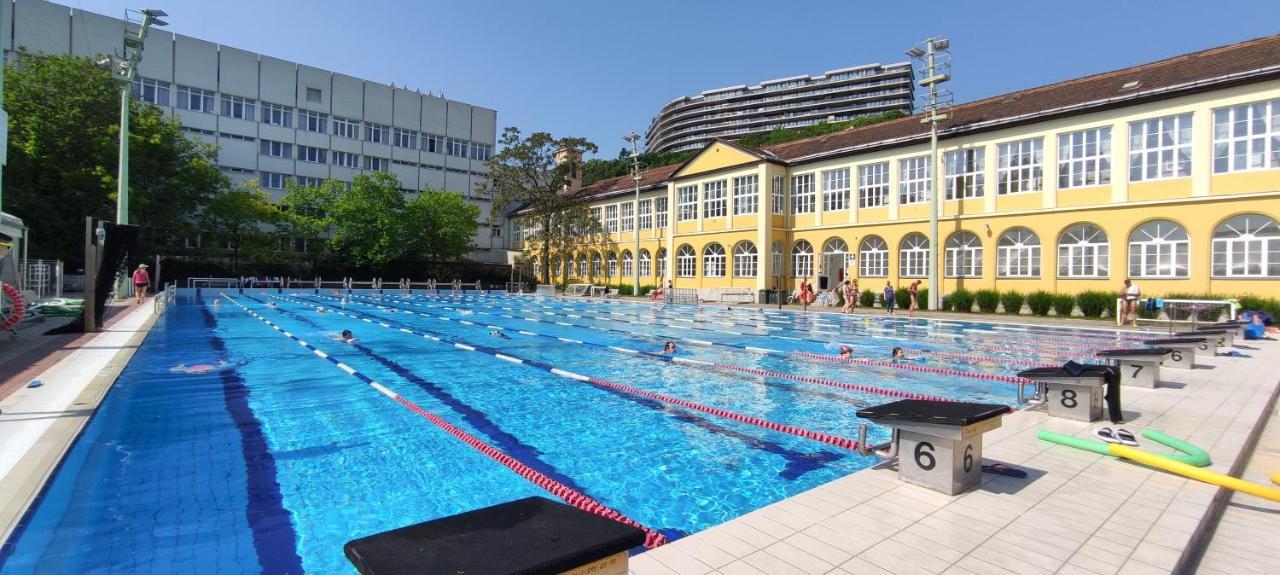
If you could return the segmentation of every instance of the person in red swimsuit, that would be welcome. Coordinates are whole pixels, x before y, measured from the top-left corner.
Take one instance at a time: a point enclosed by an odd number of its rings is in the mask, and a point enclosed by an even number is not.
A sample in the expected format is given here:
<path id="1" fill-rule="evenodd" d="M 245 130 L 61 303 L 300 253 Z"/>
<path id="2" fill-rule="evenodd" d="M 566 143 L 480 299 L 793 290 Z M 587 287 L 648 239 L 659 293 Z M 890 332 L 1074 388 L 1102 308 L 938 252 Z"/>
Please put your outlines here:
<path id="1" fill-rule="evenodd" d="M 132 283 L 135 289 L 136 303 L 141 303 L 146 296 L 146 291 L 149 286 L 150 280 L 146 264 L 139 264 L 132 275 Z"/>

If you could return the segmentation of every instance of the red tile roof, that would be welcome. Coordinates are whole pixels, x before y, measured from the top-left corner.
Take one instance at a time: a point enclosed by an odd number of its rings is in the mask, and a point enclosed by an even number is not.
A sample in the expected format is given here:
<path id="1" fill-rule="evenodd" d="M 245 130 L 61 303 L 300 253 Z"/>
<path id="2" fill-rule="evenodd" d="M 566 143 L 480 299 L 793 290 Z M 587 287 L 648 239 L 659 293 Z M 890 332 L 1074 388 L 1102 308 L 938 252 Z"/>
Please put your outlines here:
<path id="1" fill-rule="evenodd" d="M 636 185 L 632 175 L 628 174 L 598 181 L 583 187 L 571 194 L 575 198 L 590 198 L 609 195 L 615 193 L 627 191 L 634 191 Z M 643 189 L 666 182 L 682 164 L 673 164 L 645 169 L 640 172 L 641 180 L 639 186 Z"/>

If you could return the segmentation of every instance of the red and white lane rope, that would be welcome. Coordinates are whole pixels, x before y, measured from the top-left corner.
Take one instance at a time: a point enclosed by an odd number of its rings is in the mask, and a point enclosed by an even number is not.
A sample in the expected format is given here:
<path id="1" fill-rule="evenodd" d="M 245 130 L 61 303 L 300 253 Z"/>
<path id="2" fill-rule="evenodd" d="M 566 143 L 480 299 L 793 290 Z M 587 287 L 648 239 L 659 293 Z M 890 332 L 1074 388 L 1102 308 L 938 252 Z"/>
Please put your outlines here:
<path id="1" fill-rule="evenodd" d="M 1000 374 L 989 374 L 919 365 L 909 363 L 880 360 L 873 360 L 858 358 L 849 358 L 805 352 L 792 352 L 802 357 L 833 362 L 854 363 L 864 365 L 886 367 L 922 372 L 977 379 L 984 379 L 1019 384 L 1028 384 L 1032 383 L 1031 379 Z"/>
<path id="2" fill-rule="evenodd" d="M 582 510 L 608 518 L 644 531 L 646 535 L 645 547 L 654 548 L 669 542 L 664 535 L 638 522 L 586 495 L 547 476 L 428 411 L 336 358 L 320 350 L 258 314 L 231 297 L 224 294 L 225 298 L 258 320 L 312 352 L 316 356 L 326 360 L 344 372 L 369 385 L 377 391 L 483 454 L 570 505 Z"/>

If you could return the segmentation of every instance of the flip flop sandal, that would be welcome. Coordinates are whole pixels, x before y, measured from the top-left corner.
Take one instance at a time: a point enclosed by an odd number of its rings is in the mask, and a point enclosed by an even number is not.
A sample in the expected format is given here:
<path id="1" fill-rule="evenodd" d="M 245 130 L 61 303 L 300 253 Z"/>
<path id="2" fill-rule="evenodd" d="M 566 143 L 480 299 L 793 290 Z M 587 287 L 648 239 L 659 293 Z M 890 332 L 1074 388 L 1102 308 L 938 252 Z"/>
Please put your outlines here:
<path id="1" fill-rule="evenodd" d="M 1115 432 L 1115 437 L 1119 443 L 1128 446 L 1137 447 L 1139 444 L 1136 438 L 1132 433 L 1125 429 L 1121 428 Z"/>
<path id="2" fill-rule="evenodd" d="M 982 465 L 982 470 L 983 472 L 1016 478 L 1025 478 L 1028 476 L 1026 471 L 1008 466 L 1004 464 L 997 463 L 995 464 Z"/>
<path id="3" fill-rule="evenodd" d="M 1111 428 L 1107 427 L 1104 427 L 1094 430 L 1093 434 L 1100 439 L 1108 443 L 1121 443 L 1121 442 Z"/>

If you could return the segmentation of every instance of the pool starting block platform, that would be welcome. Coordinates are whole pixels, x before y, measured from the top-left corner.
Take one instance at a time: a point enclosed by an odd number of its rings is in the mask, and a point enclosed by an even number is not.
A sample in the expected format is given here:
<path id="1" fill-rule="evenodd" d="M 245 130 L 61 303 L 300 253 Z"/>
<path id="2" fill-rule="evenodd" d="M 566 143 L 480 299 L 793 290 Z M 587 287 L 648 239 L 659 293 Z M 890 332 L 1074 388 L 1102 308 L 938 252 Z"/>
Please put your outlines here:
<path id="1" fill-rule="evenodd" d="M 645 533 L 640 529 L 541 497 L 529 497 L 352 540 L 344 545 L 344 553 L 360 573 L 367 575 L 403 575 L 466 573 L 540 575 L 625 575 L 628 571 L 628 550 L 645 543 Z"/>
<path id="2" fill-rule="evenodd" d="M 1151 347 L 1167 348 L 1172 350 L 1168 358 L 1163 364 L 1164 366 L 1182 369 L 1191 369 L 1195 366 L 1196 355 L 1203 347 L 1206 351 L 1209 347 L 1206 342 L 1209 336 L 1180 336 L 1182 337 L 1149 340 L 1143 341 L 1144 345 Z"/>
<path id="3" fill-rule="evenodd" d="M 1117 349 L 1098 351 L 1095 356 L 1104 359 L 1111 365 L 1119 368 L 1121 385 L 1146 388 L 1154 388 L 1161 382 L 1159 371 L 1162 364 L 1174 351 L 1168 348 L 1135 348 L 1133 349 Z"/>
<path id="4" fill-rule="evenodd" d="M 907 399 L 859 410 L 857 416 L 894 429 L 893 450 L 899 454 L 899 476 L 901 480 L 950 495 L 958 494 L 980 484 L 982 470 L 982 434 L 1000 427 L 1003 415 L 1012 411 L 1007 405 Z"/>
<path id="5" fill-rule="evenodd" d="M 1044 389 L 1045 406 L 1050 416 L 1079 421 L 1090 422 L 1102 419 L 1105 394 L 1106 379 L 1114 374 L 1115 367 L 1106 365 L 1080 364 L 1077 370 L 1069 370 L 1065 367 L 1039 367 L 1021 371 L 1017 375 L 1031 380 Z"/>

